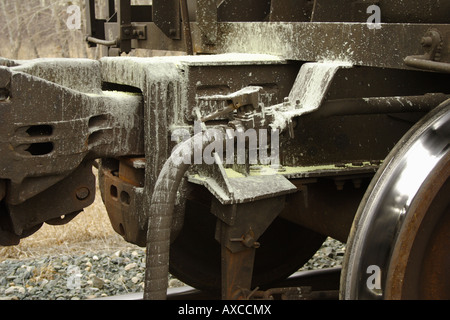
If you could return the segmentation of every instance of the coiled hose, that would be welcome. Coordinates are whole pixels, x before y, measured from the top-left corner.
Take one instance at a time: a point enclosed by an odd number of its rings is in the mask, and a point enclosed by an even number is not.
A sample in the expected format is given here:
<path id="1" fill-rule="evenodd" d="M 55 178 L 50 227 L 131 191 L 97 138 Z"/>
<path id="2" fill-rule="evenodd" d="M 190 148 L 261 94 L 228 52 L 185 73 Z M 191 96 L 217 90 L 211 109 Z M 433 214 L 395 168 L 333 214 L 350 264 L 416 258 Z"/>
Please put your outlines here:
<path id="1" fill-rule="evenodd" d="M 199 142 L 202 141 L 201 151 L 214 140 L 214 135 L 200 133 L 179 145 L 166 162 L 159 176 L 155 186 L 150 207 L 148 227 L 146 268 L 145 279 L 144 300 L 167 300 L 169 266 L 169 259 L 174 208 L 178 189 L 185 174 L 191 166 L 194 155 L 194 149 L 200 147 Z M 191 154 L 191 161 L 180 161 L 180 155 L 187 155 Z"/>

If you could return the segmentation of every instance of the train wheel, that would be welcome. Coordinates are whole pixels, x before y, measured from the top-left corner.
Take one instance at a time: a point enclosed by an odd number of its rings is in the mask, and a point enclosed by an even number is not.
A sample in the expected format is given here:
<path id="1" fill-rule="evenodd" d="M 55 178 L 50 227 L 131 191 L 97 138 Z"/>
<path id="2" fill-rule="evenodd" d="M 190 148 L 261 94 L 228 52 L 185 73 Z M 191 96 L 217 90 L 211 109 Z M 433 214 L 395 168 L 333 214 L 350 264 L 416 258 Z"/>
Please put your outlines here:
<path id="1" fill-rule="evenodd" d="M 221 246 L 215 239 L 216 218 L 210 213 L 208 207 L 188 201 L 186 211 L 184 227 L 177 239 L 171 246 L 170 261 L 170 272 L 180 280 L 191 286 L 220 296 L 221 288 Z M 263 287 L 285 279 L 295 272 L 313 256 L 325 241 L 326 237 L 296 225 L 278 217 L 259 240 L 261 246 L 256 252 L 252 283 L 253 287 Z"/>
<path id="2" fill-rule="evenodd" d="M 341 281 L 341 298 L 349 299 L 450 299 L 450 257 L 449 253 L 450 241 L 450 101 L 446 101 L 423 119 L 407 134 L 389 156 L 373 181 L 357 213 L 347 246 Z"/>

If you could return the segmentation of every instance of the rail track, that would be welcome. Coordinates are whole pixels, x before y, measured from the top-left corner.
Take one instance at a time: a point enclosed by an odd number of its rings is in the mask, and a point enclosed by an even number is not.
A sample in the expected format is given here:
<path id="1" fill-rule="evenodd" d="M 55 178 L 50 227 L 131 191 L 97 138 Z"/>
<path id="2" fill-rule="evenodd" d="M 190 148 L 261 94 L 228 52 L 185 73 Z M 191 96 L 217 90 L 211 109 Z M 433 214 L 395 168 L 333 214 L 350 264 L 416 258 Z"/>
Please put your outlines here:
<path id="1" fill-rule="evenodd" d="M 298 272 L 287 279 L 274 285 L 273 288 L 258 288 L 247 294 L 247 300 L 339 300 L 339 286 L 341 271 L 340 267 Z M 220 294 L 214 294 L 200 291 L 190 286 L 175 288 L 168 288 L 167 301 L 195 301 L 220 300 Z M 143 300 L 143 293 L 132 293 L 123 295 L 94 299 L 100 301 L 134 301 Z"/>

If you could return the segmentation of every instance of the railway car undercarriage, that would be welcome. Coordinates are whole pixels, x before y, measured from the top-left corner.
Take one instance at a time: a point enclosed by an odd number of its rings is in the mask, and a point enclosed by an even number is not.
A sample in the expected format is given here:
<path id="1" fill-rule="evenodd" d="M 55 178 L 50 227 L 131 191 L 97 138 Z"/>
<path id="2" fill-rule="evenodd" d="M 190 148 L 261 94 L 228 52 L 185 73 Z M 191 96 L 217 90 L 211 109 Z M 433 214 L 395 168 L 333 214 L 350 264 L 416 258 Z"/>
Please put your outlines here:
<path id="1" fill-rule="evenodd" d="M 130 242 L 147 248 L 146 299 L 166 299 L 168 271 L 190 286 L 230 299 L 251 299 L 263 295 L 306 263 L 329 236 L 347 243 L 346 262 L 342 270 L 341 299 L 449 299 L 450 291 L 448 248 L 450 240 L 448 191 L 449 172 L 450 110 L 450 21 L 438 11 L 422 17 L 415 9 L 404 17 L 394 15 L 395 9 L 385 3 L 387 22 L 378 30 L 371 29 L 359 16 L 326 16 L 328 1 L 269 1 L 253 6 L 252 16 L 243 16 L 242 3 L 231 5 L 232 1 L 153 1 L 153 6 L 131 6 L 130 1 L 117 1 L 116 10 L 110 0 L 110 17 L 106 20 L 96 20 L 92 1 L 88 1 L 90 45 L 107 45 L 110 56 L 138 48 L 181 51 L 197 55 L 144 58 L 128 57 L 107 57 L 97 61 L 77 59 L 44 59 L 28 61 L 0 60 L 0 245 L 14 245 L 46 224 L 66 224 L 94 201 L 96 180 L 91 168 L 97 167 L 101 193 L 114 230 Z M 286 8 L 297 8 L 298 16 L 287 15 Z"/>

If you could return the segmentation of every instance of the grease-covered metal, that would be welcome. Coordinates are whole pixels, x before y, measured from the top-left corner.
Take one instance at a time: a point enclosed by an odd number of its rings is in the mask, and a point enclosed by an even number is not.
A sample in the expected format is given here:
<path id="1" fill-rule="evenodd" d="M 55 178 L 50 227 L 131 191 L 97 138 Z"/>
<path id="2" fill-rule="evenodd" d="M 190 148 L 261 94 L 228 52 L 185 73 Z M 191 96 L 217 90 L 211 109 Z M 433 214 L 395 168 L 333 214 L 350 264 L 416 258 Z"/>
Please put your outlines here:
<path id="1" fill-rule="evenodd" d="M 92 46 L 106 44 L 110 56 L 96 61 L 81 59 L 40 59 L 29 61 L 0 60 L 0 245 L 13 245 L 38 230 L 43 223 L 66 224 L 93 201 L 96 182 L 91 170 L 94 165 L 99 168 L 100 190 L 114 229 L 127 241 L 147 248 L 146 298 L 165 299 L 168 270 L 190 285 L 221 294 L 224 299 L 243 298 L 254 292 L 270 297 L 275 291 L 291 297 L 295 289 L 261 291 L 255 288 L 279 281 L 298 270 L 320 246 L 327 235 L 346 242 L 357 210 L 372 179 L 388 155 L 416 123 L 449 97 L 450 28 L 447 1 L 378 1 L 374 4 L 363 1 L 296 1 L 288 0 L 222 1 L 202 0 L 170 1 L 154 0 L 152 5 L 132 5 L 131 1 L 107 2 L 108 20 L 96 19 L 94 1 L 88 1 L 88 43 Z M 119 56 L 134 49 L 171 50 L 175 56 L 138 58 Z M 373 27 L 369 8 L 381 9 L 381 20 Z M 423 267 L 434 271 L 435 255 Z M 362 285 L 348 282 L 350 293 Z M 396 276 L 389 276 L 388 282 L 396 283 Z M 396 268 L 412 270 L 399 264 Z"/>

